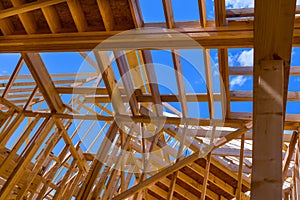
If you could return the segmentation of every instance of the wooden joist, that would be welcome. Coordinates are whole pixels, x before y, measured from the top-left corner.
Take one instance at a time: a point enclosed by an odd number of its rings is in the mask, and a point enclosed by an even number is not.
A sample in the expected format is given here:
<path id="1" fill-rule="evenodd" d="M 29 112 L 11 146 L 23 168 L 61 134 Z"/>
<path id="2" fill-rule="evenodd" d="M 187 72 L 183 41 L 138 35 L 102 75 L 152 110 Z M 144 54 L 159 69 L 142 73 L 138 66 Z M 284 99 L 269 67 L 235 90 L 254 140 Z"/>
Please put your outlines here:
<path id="1" fill-rule="evenodd" d="M 30 3 L 26 3 L 21 5 L 16 6 L 12 8 L 5 9 L 0 11 L 0 19 L 6 18 L 11 16 L 24 13 L 38 9 L 61 3 L 67 1 L 65 0 L 43 0 L 39 1 Z"/>

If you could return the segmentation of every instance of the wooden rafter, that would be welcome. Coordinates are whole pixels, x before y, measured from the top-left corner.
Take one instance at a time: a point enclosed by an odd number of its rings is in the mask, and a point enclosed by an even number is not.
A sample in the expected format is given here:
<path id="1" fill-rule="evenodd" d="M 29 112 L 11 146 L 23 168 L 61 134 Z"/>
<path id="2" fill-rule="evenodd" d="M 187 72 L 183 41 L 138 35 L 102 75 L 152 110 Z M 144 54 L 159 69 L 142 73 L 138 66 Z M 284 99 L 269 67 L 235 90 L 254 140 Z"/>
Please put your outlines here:
<path id="1" fill-rule="evenodd" d="M 64 106 L 62 101 L 56 90 L 54 85 L 48 72 L 44 64 L 40 55 L 36 53 L 22 53 L 22 56 L 26 63 L 30 71 L 38 86 L 40 91 L 43 95 L 47 103 L 53 112 L 63 112 L 64 110 Z"/>

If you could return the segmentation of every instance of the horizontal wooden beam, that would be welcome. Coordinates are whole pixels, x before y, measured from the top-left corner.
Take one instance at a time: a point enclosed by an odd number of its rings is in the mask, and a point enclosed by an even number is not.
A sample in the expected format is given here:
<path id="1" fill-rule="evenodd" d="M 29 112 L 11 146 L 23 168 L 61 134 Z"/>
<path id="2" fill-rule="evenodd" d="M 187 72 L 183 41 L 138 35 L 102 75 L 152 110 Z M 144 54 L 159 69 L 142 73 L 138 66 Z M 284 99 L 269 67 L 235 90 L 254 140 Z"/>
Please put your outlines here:
<path id="1" fill-rule="evenodd" d="M 252 76 L 253 74 L 253 67 L 251 66 L 230 66 L 229 69 L 229 75 L 239 75 Z M 298 66 L 291 66 L 290 71 L 290 76 L 300 76 L 300 67 Z"/>
<path id="2" fill-rule="evenodd" d="M 237 9 L 227 9 L 226 12 L 226 17 L 229 18 L 246 17 L 254 17 L 254 8 L 241 8 Z M 295 14 L 300 14 L 300 5 L 298 5 L 296 6 L 296 10 Z"/>
<path id="3" fill-rule="evenodd" d="M 136 122 L 150 123 L 152 119 L 153 120 L 164 120 L 166 124 L 173 124 L 177 125 L 182 124 L 186 121 L 189 125 L 210 126 L 212 120 L 203 118 L 187 118 L 184 120 L 179 117 L 156 117 L 140 116 L 136 116 L 120 115 L 116 116 L 94 115 L 68 114 L 50 113 L 40 112 L 24 111 L 25 117 L 33 117 L 38 114 L 43 118 L 50 116 L 55 116 L 61 119 L 70 119 L 93 120 L 98 120 L 102 121 L 111 122 L 116 118 L 123 120 L 125 122 L 133 120 Z M 252 121 L 249 117 L 242 118 L 238 118 L 240 114 L 245 115 L 242 113 L 232 113 L 232 118 L 224 121 L 223 126 L 226 127 L 239 128 L 243 127 L 245 123 Z M 299 115 L 291 114 L 287 115 L 284 128 L 287 130 L 298 130 L 299 124 L 299 119 L 300 119 Z M 251 115 L 246 113 L 248 117 Z"/>
<path id="4" fill-rule="evenodd" d="M 93 49 L 101 43 L 99 47 L 103 50 L 119 50 L 142 49 L 191 49 L 199 48 L 200 46 L 209 48 L 226 47 L 251 47 L 253 44 L 253 32 L 251 29 L 234 31 L 230 29 L 220 31 L 217 29 L 210 31 L 204 29 L 204 30 L 196 32 L 186 32 L 186 35 L 182 35 L 177 32 L 147 31 L 141 34 L 141 32 L 135 32 L 132 34 L 122 34 L 110 39 L 106 42 L 103 41 L 120 32 L 119 31 L 105 32 L 92 32 L 70 33 L 42 34 L 11 36 L 4 36 L 0 37 L 0 52 L 40 51 L 44 51 L 48 52 L 55 51 L 74 51 L 75 48 L 78 51 L 84 51 Z M 300 45 L 300 35 L 295 34 L 295 38 Z M 196 41 L 192 43 L 189 37 Z"/>

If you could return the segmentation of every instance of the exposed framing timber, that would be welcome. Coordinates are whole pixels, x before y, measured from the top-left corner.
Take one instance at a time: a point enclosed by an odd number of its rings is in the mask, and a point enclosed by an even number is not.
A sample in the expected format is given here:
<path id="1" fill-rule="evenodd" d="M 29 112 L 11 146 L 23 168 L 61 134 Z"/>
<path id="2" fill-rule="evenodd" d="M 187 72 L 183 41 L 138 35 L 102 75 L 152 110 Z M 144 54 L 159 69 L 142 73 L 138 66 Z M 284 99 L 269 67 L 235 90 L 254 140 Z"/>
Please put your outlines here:
<path id="1" fill-rule="evenodd" d="M 287 91 L 287 86 L 291 53 L 293 28 L 295 12 L 296 1 L 270 1 L 255 1 L 255 17 L 254 28 L 255 32 L 254 51 L 254 107 L 253 124 L 254 137 L 253 146 L 253 168 L 251 194 L 251 199 L 281 199 L 282 195 L 282 138 L 284 117 L 283 113 L 285 109 L 285 102 Z M 270 12 L 264 12 L 267 5 Z M 268 141 L 268 145 L 265 145 L 265 141 Z M 270 91 L 270 84 L 272 86 Z"/>

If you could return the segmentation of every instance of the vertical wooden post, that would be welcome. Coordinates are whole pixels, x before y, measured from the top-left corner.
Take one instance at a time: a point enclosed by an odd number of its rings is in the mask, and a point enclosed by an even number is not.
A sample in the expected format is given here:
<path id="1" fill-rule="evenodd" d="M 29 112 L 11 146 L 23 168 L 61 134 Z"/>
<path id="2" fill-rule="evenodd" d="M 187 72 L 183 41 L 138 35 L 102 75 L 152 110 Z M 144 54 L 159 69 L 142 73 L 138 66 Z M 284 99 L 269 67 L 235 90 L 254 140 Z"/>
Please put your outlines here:
<path id="1" fill-rule="evenodd" d="M 262 61 L 257 67 L 260 75 L 258 77 L 254 91 L 254 130 L 253 143 L 254 147 L 253 156 L 253 171 L 251 193 L 251 199 L 281 199 L 282 191 L 281 187 L 282 183 L 282 143 L 283 121 L 283 60 L 271 60 L 269 61 Z"/>
<path id="2" fill-rule="evenodd" d="M 296 2 L 295 0 L 288 1 L 266 0 L 264 1 L 256 0 L 254 11 L 255 15 L 254 28 L 254 67 L 253 112 L 253 162 L 251 186 L 251 199 L 263 199 L 282 200 L 282 140 L 285 105 L 287 97 L 288 83 L 294 23 Z M 268 12 L 265 11 L 268 7 Z"/>

